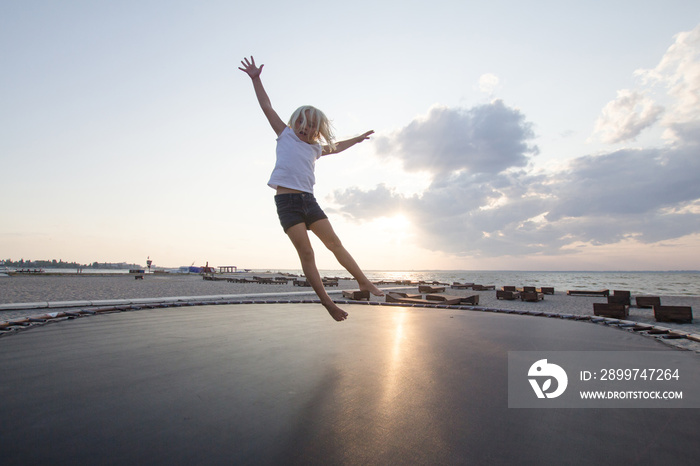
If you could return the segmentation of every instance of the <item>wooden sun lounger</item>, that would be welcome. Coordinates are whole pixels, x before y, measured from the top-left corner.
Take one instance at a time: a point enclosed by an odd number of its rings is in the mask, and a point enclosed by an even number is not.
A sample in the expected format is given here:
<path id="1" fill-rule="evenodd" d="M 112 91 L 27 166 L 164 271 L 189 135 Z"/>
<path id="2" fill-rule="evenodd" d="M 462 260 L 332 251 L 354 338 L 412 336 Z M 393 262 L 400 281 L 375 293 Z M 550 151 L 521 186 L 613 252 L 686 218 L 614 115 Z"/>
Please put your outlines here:
<path id="1" fill-rule="evenodd" d="M 692 307 L 688 306 L 665 306 L 659 305 L 654 307 L 654 313 L 656 321 L 665 322 L 670 322 L 691 323 L 693 318 L 692 315 Z"/>
<path id="2" fill-rule="evenodd" d="M 472 287 L 473 290 L 478 291 L 495 290 L 495 285 L 482 285 L 474 284 Z"/>
<path id="3" fill-rule="evenodd" d="M 627 306 L 623 304 L 597 303 L 594 303 L 594 315 L 614 318 L 621 319 L 626 319 L 629 314 Z"/>
<path id="4" fill-rule="evenodd" d="M 444 295 L 438 294 L 430 294 L 426 295 L 426 299 L 422 299 L 422 295 L 418 294 L 409 294 L 397 292 L 388 292 L 385 298 L 387 303 L 421 304 L 431 305 L 435 305 L 439 304 L 444 305 L 452 305 L 465 304 L 478 305 L 479 299 L 479 295 L 474 295 L 466 297 Z"/>
<path id="5" fill-rule="evenodd" d="M 259 284 L 276 284 L 277 282 L 273 280 L 273 278 L 262 277 L 258 278 L 254 277 L 254 279 L 256 279 Z"/>
<path id="6" fill-rule="evenodd" d="M 392 291 L 385 295 L 391 299 L 402 298 L 409 298 L 413 299 L 422 298 L 422 294 L 412 294 L 400 292 Z M 387 302 L 394 302 L 389 300 L 388 300 Z"/>
<path id="7" fill-rule="evenodd" d="M 385 300 L 387 303 L 398 302 L 402 302 L 402 300 L 411 299 L 409 300 L 422 299 L 422 294 L 410 294 L 399 292 L 388 292 L 385 296 Z"/>
<path id="8" fill-rule="evenodd" d="M 528 292 L 535 292 L 543 294 L 547 294 L 554 295 L 554 287 L 542 287 L 538 289 L 532 286 L 525 286 L 521 288 L 523 289 L 518 289 L 514 286 L 502 286 L 503 291 L 515 292 L 519 291 Z"/>
<path id="9" fill-rule="evenodd" d="M 462 298 L 461 304 L 466 304 L 473 305 L 475 306 L 479 304 L 479 296 L 477 293 L 476 295 L 472 295 Z"/>
<path id="10" fill-rule="evenodd" d="M 308 280 L 296 280 L 292 282 L 294 286 L 307 287 L 311 286 Z M 322 280 L 324 287 L 337 287 L 339 282 L 330 280 Z M 270 284 L 277 284 L 269 278 L 270 281 L 266 281 L 263 283 Z M 264 282 L 258 281 L 256 283 L 262 283 Z"/>
<path id="11" fill-rule="evenodd" d="M 453 289 L 467 289 L 472 288 L 473 284 L 474 283 L 467 283 L 463 284 L 456 282 L 451 285 L 452 290 Z"/>
<path id="12" fill-rule="evenodd" d="M 426 299 L 430 301 L 439 301 L 443 304 L 452 305 L 461 304 L 465 304 L 478 305 L 479 301 L 479 295 L 473 295 L 465 297 L 436 294 L 426 294 Z"/>
<path id="13" fill-rule="evenodd" d="M 428 285 L 419 285 L 419 292 L 422 293 L 436 293 L 445 292 L 445 288 L 444 286 L 438 287 L 436 287 Z"/>
<path id="14" fill-rule="evenodd" d="M 353 290 L 343 290 L 342 294 L 344 298 L 352 300 L 365 300 L 369 301 L 370 297 L 369 291 Z"/>
<path id="15" fill-rule="evenodd" d="M 434 304 L 436 303 L 423 299 L 422 300 L 422 295 L 410 294 L 394 292 L 390 292 L 385 294 L 385 299 L 387 303 L 419 304 Z"/>
<path id="16" fill-rule="evenodd" d="M 609 296 L 609 292 L 608 288 L 603 290 L 568 290 L 566 295 L 577 296 L 601 296 L 605 297 Z"/>
<path id="17" fill-rule="evenodd" d="M 403 298 L 399 301 L 399 303 L 408 304 L 416 304 L 431 305 L 435 305 L 435 303 L 436 302 L 427 300 L 420 298 Z"/>
<path id="18" fill-rule="evenodd" d="M 425 299 L 434 303 L 439 302 L 445 305 L 456 305 L 461 303 L 463 299 L 462 297 L 436 294 L 427 294 Z"/>
<path id="19" fill-rule="evenodd" d="M 656 296 L 636 296 L 636 304 L 638 308 L 652 308 L 655 306 L 661 306 L 660 297 Z"/>
<path id="20" fill-rule="evenodd" d="M 497 289 L 496 294 L 497 299 L 512 300 L 514 300 L 520 298 L 520 294 L 516 291 L 506 290 L 498 290 Z M 511 287 L 514 288 L 516 287 Z"/>

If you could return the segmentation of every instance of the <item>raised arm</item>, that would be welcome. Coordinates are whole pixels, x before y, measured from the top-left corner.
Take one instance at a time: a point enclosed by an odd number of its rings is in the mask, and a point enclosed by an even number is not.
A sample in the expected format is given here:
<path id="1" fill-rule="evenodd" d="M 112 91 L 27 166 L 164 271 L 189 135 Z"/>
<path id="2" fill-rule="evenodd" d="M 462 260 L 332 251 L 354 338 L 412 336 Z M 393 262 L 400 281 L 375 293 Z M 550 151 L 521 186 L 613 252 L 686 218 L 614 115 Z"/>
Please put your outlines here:
<path id="1" fill-rule="evenodd" d="M 238 68 L 246 73 L 251 78 L 258 102 L 262 110 L 276 134 L 279 136 L 286 127 L 287 126 L 272 107 L 270 100 L 264 88 L 260 77 L 264 64 L 256 67 L 254 59 L 251 55 L 250 62 L 247 57 L 240 63 L 244 66 Z"/>
<path id="2" fill-rule="evenodd" d="M 328 155 L 338 153 L 343 151 L 349 148 L 370 138 L 370 136 L 375 131 L 371 130 L 357 137 L 337 142 L 335 145 L 335 149 L 331 149 L 331 147 L 327 145 L 324 145 L 322 155 Z"/>

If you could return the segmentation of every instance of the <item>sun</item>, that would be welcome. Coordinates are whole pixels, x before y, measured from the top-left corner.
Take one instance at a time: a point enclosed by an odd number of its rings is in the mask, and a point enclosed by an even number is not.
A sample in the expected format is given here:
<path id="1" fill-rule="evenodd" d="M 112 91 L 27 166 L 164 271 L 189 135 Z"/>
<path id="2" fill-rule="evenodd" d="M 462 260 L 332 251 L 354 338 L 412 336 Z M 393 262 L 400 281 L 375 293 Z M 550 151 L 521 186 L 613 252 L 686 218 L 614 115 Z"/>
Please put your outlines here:
<path id="1" fill-rule="evenodd" d="M 392 242 L 398 246 L 404 244 L 413 234 L 413 225 L 409 218 L 402 213 L 399 212 L 389 216 L 381 217 L 372 221 L 371 224 L 374 230 L 379 234 L 392 238 Z"/>

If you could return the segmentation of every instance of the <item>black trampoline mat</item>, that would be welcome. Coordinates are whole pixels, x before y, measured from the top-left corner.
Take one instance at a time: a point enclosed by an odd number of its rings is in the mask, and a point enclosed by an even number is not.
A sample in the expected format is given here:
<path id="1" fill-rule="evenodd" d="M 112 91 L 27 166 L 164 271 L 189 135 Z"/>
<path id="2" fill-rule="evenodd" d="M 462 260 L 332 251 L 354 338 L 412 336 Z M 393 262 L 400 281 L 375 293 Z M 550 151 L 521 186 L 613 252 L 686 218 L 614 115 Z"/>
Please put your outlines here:
<path id="1" fill-rule="evenodd" d="M 49 324 L 0 339 L 1 384 L 0 456 L 2 464 L 363 464 L 599 464 L 660 463 L 693 464 L 700 456 L 698 411 L 690 409 L 508 409 L 508 351 L 676 351 L 652 339 L 600 325 L 558 319 L 447 309 L 428 309 L 344 304 L 351 318 L 336 324 L 319 304 L 240 304 L 157 309 L 105 314 Z"/>

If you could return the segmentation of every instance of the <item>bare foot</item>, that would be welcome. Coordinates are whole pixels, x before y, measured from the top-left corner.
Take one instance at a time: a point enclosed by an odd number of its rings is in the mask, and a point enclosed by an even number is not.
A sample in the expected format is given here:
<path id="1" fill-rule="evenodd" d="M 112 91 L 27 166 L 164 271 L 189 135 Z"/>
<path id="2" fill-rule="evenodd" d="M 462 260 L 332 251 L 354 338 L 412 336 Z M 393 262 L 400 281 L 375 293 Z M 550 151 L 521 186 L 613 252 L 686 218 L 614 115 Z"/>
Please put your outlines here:
<path id="1" fill-rule="evenodd" d="M 385 294 L 383 291 L 376 287 L 373 283 L 369 282 L 360 285 L 359 287 L 361 291 L 368 291 L 374 295 L 377 296 L 384 296 Z"/>
<path id="2" fill-rule="evenodd" d="M 335 303 L 331 302 L 327 304 L 322 305 L 327 309 L 329 313 L 335 320 L 340 322 L 344 320 L 348 317 L 348 313 L 339 308 Z"/>

